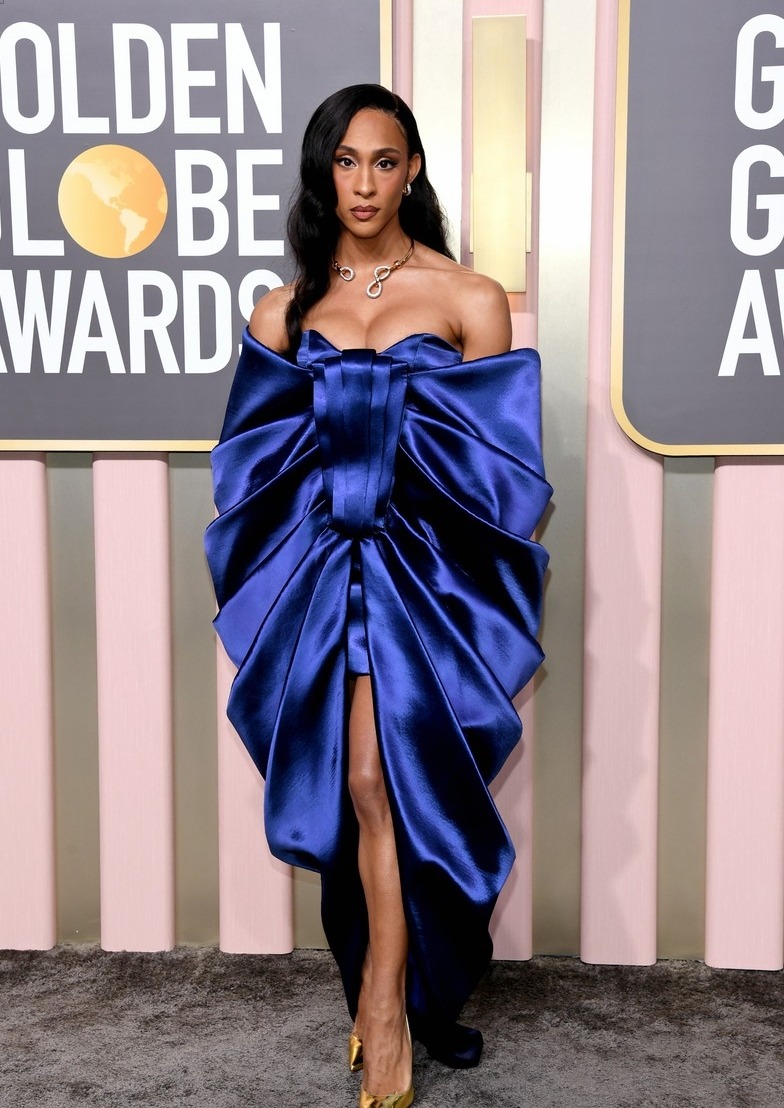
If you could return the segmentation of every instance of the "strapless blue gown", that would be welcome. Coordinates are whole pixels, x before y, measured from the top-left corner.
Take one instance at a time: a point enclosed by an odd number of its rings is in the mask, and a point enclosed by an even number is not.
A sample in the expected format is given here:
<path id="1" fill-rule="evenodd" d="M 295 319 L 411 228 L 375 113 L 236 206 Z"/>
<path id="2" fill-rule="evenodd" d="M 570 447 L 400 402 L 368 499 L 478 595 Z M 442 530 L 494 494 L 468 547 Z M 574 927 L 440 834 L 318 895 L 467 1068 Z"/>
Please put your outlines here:
<path id="1" fill-rule="evenodd" d="M 380 353 L 367 349 L 339 351 L 312 329 L 303 334 L 296 365 L 245 334 L 220 440 L 212 455 L 217 518 L 207 530 L 206 548 L 219 606 L 216 628 L 237 670 L 227 714 L 266 780 L 265 825 L 271 851 L 281 860 L 321 872 L 323 926 L 341 972 L 350 1012 L 355 1014 L 368 935 L 366 908 L 357 868 L 357 825 L 347 787 L 348 680 L 352 673 L 370 673 L 380 751 L 392 810 L 409 938 L 407 1005 L 417 1022 L 443 1027 L 453 1022 L 491 959 L 488 921 L 515 854 L 488 787 L 521 735 L 521 722 L 510 699 L 529 681 L 543 656 L 536 640 L 547 554 L 531 537 L 551 494 L 540 456 L 539 355 L 526 349 L 464 363 L 458 350 L 431 333 L 408 336 Z"/>

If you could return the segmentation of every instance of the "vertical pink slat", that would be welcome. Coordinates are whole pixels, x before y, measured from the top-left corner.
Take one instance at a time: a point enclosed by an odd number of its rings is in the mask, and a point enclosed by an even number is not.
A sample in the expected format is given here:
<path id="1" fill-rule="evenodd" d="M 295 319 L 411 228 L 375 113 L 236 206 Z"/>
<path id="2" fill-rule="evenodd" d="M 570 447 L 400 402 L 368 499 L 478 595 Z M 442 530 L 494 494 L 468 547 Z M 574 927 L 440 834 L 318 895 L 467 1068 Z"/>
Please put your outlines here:
<path id="1" fill-rule="evenodd" d="M 512 872 L 500 895 L 491 930 L 494 944 L 494 957 L 501 959 L 529 959 L 533 952 L 532 900 L 533 830 L 534 686 L 531 682 L 521 697 L 521 714 L 524 726 L 522 746 L 512 755 L 493 786 L 493 795 L 515 845 L 517 856 Z"/>
<path id="2" fill-rule="evenodd" d="M 265 841 L 263 816 L 264 784 L 256 768 L 226 716 L 224 710 L 235 671 L 222 646 L 218 643 L 218 733 L 220 949 L 233 953 L 289 953 L 293 948 L 293 885 L 290 868 L 272 857 Z"/>
<path id="3" fill-rule="evenodd" d="M 407 104 L 411 104 L 413 97 L 413 0 L 393 0 L 393 89 Z"/>
<path id="4" fill-rule="evenodd" d="M 49 610 L 48 539 L 45 465 L 43 455 L 4 455 L 0 461 L 0 517 L 3 521 L 0 542 L 0 772 L 0 949 L 47 949 L 56 942 L 51 645 Z"/>
<path id="5" fill-rule="evenodd" d="M 464 0 L 463 21 L 463 173 L 462 252 L 468 265 L 471 257 L 467 250 L 469 238 L 472 121 L 472 21 L 473 17 L 524 14 L 527 19 L 526 29 L 528 44 L 528 167 L 534 178 L 533 249 L 528 260 L 528 292 L 511 296 L 514 347 L 535 345 L 537 330 L 536 306 L 538 263 L 538 237 L 537 233 L 539 157 L 541 108 L 542 0 Z M 516 848 L 517 858 L 510 877 L 501 894 L 493 920 L 494 957 L 508 959 L 526 959 L 532 957 L 532 877 L 534 718 L 533 686 L 529 686 L 521 699 L 524 724 L 523 749 L 514 754 L 494 785 L 493 792 Z M 524 186 L 521 182 L 521 204 L 524 200 Z"/>
<path id="6" fill-rule="evenodd" d="M 656 956 L 657 771 L 663 468 L 660 462 L 631 443 L 615 423 L 610 408 L 609 374 L 610 354 L 615 70 L 618 6 L 616 0 L 598 0 L 597 23 L 591 282 L 589 329 L 589 404 L 587 434 L 586 622 L 585 639 L 582 912 L 581 957 L 590 963 L 651 964 Z"/>
<path id="7" fill-rule="evenodd" d="M 164 950 L 174 946 L 174 866 L 173 763 L 168 470 L 165 455 L 130 456 L 96 456 L 94 467 L 99 744 L 101 943 L 105 950 Z"/>
<path id="8" fill-rule="evenodd" d="M 736 460 L 719 463 L 715 474 L 710 665 L 706 962 L 712 966 L 776 970 L 784 966 L 784 574 L 784 464 L 779 461 Z"/>

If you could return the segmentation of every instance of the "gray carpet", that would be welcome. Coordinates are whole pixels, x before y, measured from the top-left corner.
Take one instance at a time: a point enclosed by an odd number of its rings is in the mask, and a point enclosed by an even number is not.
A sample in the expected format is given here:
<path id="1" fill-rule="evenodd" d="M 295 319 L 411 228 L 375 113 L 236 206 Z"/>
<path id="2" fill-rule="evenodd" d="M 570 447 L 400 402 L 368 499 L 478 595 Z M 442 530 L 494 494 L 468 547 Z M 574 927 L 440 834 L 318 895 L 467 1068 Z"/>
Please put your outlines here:
<path id="1" fill-rule="evenodd" d="M 344 1061 L 349 1024 L 334 964 L 324 952 L 300 951 L 288 957 L 227 955 L 210 948 L 181 948 L 166 954 L 108 953 L 86 946 L 62 946 L 50 952 L 0 952 L 0 1106 L 9 1108 L 91 1105 L 206 1108 L 355 1108 L 360 1078 L 349 1076 Z M 784 1104 L 782 974 L 711 970 L 698 963 L 668 962 L 646 969 L 585 966 L 574 959 L 538 958 L 529 963 L 496 962 L 463 1016 L 486 1032 L 485 1059 L 477 1070 L 459 1073 L 444 1068 L 416 1049 L 416 1108 L 551 1108 L 628 1108 L 697 1106 L 765 1108 Z"/>

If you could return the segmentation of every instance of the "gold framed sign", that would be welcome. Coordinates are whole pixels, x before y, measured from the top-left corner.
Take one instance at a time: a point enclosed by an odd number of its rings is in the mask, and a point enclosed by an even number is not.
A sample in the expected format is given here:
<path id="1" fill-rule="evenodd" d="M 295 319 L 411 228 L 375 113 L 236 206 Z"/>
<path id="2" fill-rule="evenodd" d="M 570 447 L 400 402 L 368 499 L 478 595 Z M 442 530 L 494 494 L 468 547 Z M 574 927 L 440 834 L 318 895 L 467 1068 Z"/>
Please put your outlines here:
<path id="1" fill-rule="evenodd" d="M 708 0 L 621 0 L 619 26 L 613 293 L 612 404 L 617 421 L 631 439 L 650 450 L 667 455 L 784 454 L 784 18 L 767 0 L 737 0 L 723 6 Z"/>

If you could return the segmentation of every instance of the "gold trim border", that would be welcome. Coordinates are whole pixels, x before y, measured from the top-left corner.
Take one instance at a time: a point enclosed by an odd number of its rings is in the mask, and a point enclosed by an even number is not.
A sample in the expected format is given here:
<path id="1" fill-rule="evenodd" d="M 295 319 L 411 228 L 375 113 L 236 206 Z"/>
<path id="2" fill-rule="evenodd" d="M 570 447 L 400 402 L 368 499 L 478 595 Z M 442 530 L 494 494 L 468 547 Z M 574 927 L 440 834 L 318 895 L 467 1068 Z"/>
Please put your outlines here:
<path id="1" fill-rule="evenodd" d="M 14 439 L 0 441 L 0 451 L 4 453 L 23 452 L 55 452 L 140 453 L 157 452 L 180 453 L 186 452 L 207 453 L 217 444 L 217 440 L 122 440 L 90 439 L 84 440 L 62 439 Z M 388 88 L 392 89 L 393 63 L 393 0 L 378 0 L 379 8 L 379 82 Z"/>
<path id="2" fill-rule="evenodd" d="M 614 171 L 611 336 L 611 406 L 616 421 L 627 436 L 638 445 L 654 453 L 669 456 L 723 456 L 742 455 L 763 456 L 784 454 L 784 444 L 735 443 L 687 444 L 660 443 L 647 437 L 634 426 L 625 410 L 623 402 L 623 346 L 625 255 L 625 231 L 629 71 L 631 0 L 618 0 L 619 6 L 616 81 L 615 158 Z"/>
<path id="3" fill-rule="evenodd" d="M 183 452 L 210 452 L 219 440 L 150 440 L 88 439 L 84 440 L 64 439 L 25 440 L 10 439 L 12 440 L 0 440 L 0 451 L 4 453 L 25 452 L 47 452 L 51 451 L 72 452 L 125 453 L 162 452 L 176 453 Z"/>

